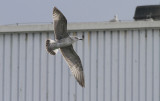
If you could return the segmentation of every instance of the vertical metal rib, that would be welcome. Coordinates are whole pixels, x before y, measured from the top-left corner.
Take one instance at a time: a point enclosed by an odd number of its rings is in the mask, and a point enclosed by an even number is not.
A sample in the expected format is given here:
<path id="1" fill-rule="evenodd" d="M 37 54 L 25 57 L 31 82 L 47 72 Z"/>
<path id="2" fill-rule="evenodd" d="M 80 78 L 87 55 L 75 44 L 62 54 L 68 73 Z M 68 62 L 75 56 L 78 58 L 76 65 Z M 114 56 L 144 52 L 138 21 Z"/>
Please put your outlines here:
<path id="1" fill-rule="evenodd" d="M 119 72 L 120 64 L 120 55 L 119 57 L 120 53 L 120 31 L 117 31 L 117 35 L 118 33 L 117 37 L 118 35 L 117 40 L 118 51 L 117 49 L 118 61 L 117 60 L 118 64 L 117 69 L 118 67 L 117 71 L 118 70 L 117 74 L 118 72 L 117 77 L 118 80 L 117 83 L 118 81 L 117 86 L 117 101 L 119 101 L 119 90 L 120 92 L 119 87 L 119 83 L 120 85 L 119 81 L 120 73 L 119 74 L 120 70 Z"/>
<path id="2" fill-rule="evenodd" d="M 125 60 L 124 67 L 125 65 L 124 70 L 124 74 L 125 72 L 124 77 L 125 77 L 124 80 L 124 93 L 125 97 L 124 95 L 124 101 L 126 101 L 126 82 L 127 84 L 126 77 L 126 71 L 127 65 L 126 67 L 127 55 L 127 31 L 125 31 L 125 44 L 124 42 L 125 46 L 123 47 L 125 47 L 124 51 L 125 49 L 124 53 L 125 51 L 125 57 L 124 55 L 125 59 L 124 62 Z"/>
<path id="3" fill-rule="evenodd" d="M 131 40 L 131 46 L 132 44 L 131 49 L 131 101 L 133 101 L 133 31 L 132 29 L 132 33 L 131 37 L 132 35 Z"/>
<path id="4" fill-rule="evenodd" d="M 3 75 L 2 73 L 3 77 L 2 80 L 3 78 L 2 83 L 2 88 L 3 86 L 2 91 L 2 100 L 4 101 L 4 77 L 5 73 L 4 75 L 5 71 L 4 68 L 5 70 L 5 35 L 3 33 L 3 61 L 2 59 L 3 63 L 2 61 L 3 65 L 3 73 L 2 71 Z"/>
<path id="5" fill-rule="evenodd" d="M 97 41 L 96 46 L 96 93 L 97 97 L 96 95 L 96 101 L 98 101 L 98 66 L 99 62 L 98 58 L 98 54 L 99 48 L 98 50 L 99 38 L 99 32 L 97 30 L 96 35 L 96 43 Z"/>
<path id="6" fill-rule="evenodd" d="M 152 29 L 152 101 L 154 101 L 154 67 L 155 69 L 154 64 L 154 29 Z"/>
<path id="7" fill-rule="evenodd" d="M 112 47 L 113 43 L 113 34 L 111 30 L 110 35 L 111 33 L 110 37 L 111 36 L 110 40 L 111 38 L 110 42 L 111 40 L 110 44 L 111 42 L 110 50 L 111 54 L 110 52 L 110 65 L 111 63 L 110 72 L 110 100 L 112 101 L 112 60 L 113 62 L 112 57 L 112 52 L 113 54 L 112 49 L 113 45 Z"/>
<path id="8" fill-rule="evenodd" d="M 13 34 L 10 34 L 11 38 L 10 45 L 11 45 L 10 54 L 10 81 L 11 79 L 10 84 L 10 101 L 12 101 L 11 96 L 12 98 L 12 80 L 13 82 L 12 77 L 12 51 L 13 43 L 12 45 L 13 41 L 13 36 L 12 38 Z"/>
<path id="9" fill-rule="evenodd" d="M 147 101 L 147 30 L 145 30 L 145 68 L 146 66 L 145 71 L 145 101 Z"/>
<path id="10" fill-rule="evenodd" d="M 140 101 L 140 44 L 141 46 L 140 41 L 140 30 L 138 30 L 138 101 Z"/>
<path id="11" fill-rule="evenodd" d="M 61 90 L 60 94 L 61 92 L 61 96 L 60 100 L 62 101 L 63 100 L 62 96 L 63 98 L 63 57 L 61 55 L 61 89 L 59 90 Z"/>
<path id="12" fill-rule="evenodd" d="M 17 96 L 17 100 L 19 101 L 19 67 L 20 61 L 19 63 L 20 59 L 20 34 L 18 32 L 18 46 L 17 44 L 18 48 L 17 46 L 18 50 L 18 70 L 17 74 L 18 72 L 17 79 L 17 94 L 18 92 Z"/>
<path id="13" fill-rule="evenodd" d="M 106 47 L 105 42 L 106 38 L 105 40 L 106 35 L 105 37 L 106 34 L 105 33 L 107 32 L 103 31 L 103 37 L 104 35 L 103 40 L 103 44 L 104 42 L 103 47 L 104 47 L 103 50 L 103 55 L 104 53 L 103 60 L 103 78 L 104 76 L 103 81 L 104 81 L 103 84 L 103 89 L 104 87 L 103 92 L 103 101 L 107 100 L 105 98 L 106 93 L 105 95 L 105 80 L 106 76 L 105 73 L 105 69 L 106 65 L 105 67 L 106 57 L 105 59 L 106 53 L 105 54 L 106 49 L 105 51 Z"/>
<path id="14" fill-rule="evenodd" d="M 90 53 L 89 58 L 89 101 L 91 101 L 91 57 L 92 49 L 91 51 L 92 45 L 91 41 L 92 42 L 91 34 L 92 36 L 91 32 L 88 33 L 90 37 L 89 44 L 90 42 L 89 53 L 90 51 L 89 55 Z"/>
<path id="15" fill-rule="evenodd" d="M 32 62 L 33 60 L 32 64 L 32 68 L 33 66 L 32 71 L 32 77 L 33 75 L 32 82 L 32 95 L 33 93 L 32 97 L 32 101 L 34 101 L 34 57 L 35 59 L 34 54 L 34 49 L 35 51 L 34 45 L 35 47 L 34 43 L 35 37 L 34 33 L 32 33 L 33 44 L 32 45 L 32 51 L 33 55 L 32 56 Z"/>
<path id="16" fill-rule="evenodd" d="M 41 101 L 41 91 L 42 93 L 41 88 L 41 84 L 42 86 L 41 81 L 41 68 L 43 68 L 41 65 L 41 61 L 42 55 L 41 57 L 42 51 L 41 52 L 42 48 L 41 50 L 42 47 L 41 46 L 42 42 L 41 44 L 42 37 L 42 33 L 38 33 L 39 35 L 40 40 L 39 41 L 40 45 L 39 43 L 39 100 Z"/>

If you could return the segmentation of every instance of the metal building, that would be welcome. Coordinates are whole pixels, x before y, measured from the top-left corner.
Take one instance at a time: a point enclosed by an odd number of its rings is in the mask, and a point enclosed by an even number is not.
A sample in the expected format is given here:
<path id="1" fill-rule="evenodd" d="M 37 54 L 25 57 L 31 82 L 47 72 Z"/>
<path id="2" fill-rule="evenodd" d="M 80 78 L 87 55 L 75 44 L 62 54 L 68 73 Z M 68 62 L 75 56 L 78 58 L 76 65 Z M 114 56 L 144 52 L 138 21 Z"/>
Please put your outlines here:
<path id="1" fill-rule="evenodd" d="M 160 101 L 160 21 L 136 21 L 131 22 L 110 22 L 88 23 L 69 23 L 68 28 L 70 35 L 76 35 L 80 37 L 84 36 L 84 41 L 79 41 L 73 45 L 81 59 L 84 68 L 85 80 L 85 88 L 81 88 L 69 70 L 60 52 L 56 56 L 52 56 L 47 53 L 45 49 L 45 40 L 49 38 L 54 38 L 53 31 L 53 24 L 33 25 L 16 25 L 0 26 L 0 101 Z"/>

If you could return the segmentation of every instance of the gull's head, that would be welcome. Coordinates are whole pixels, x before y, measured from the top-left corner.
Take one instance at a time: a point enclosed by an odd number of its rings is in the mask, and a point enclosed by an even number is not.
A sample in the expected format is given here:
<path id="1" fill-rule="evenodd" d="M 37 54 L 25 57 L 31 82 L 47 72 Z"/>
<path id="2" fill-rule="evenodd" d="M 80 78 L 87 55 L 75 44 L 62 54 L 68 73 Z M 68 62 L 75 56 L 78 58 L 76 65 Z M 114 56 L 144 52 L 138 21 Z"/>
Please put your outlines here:
<path id="1" fill-rule="evenodd" d="M 83 39 L 76 36 L 71 36 L 71 37 L 74 41 L 83 40 Z"/>

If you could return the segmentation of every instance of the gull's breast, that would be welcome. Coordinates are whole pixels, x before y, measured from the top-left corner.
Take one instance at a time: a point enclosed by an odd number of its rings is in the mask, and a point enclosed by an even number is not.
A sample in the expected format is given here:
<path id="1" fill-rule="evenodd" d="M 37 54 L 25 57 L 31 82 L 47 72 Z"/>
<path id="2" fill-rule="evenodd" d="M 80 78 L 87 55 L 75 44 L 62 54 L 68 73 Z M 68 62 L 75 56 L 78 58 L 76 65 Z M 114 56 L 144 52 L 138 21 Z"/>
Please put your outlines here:
<path id="1" fill-rule="evenodd" d="M 72 42 L 71 38 L 65 38 L 63 39 L 62 39 L 56 42 L 56 47 L 61 48 L 62 47 L 66 47 L 72 45 L 73 41 Z"/>

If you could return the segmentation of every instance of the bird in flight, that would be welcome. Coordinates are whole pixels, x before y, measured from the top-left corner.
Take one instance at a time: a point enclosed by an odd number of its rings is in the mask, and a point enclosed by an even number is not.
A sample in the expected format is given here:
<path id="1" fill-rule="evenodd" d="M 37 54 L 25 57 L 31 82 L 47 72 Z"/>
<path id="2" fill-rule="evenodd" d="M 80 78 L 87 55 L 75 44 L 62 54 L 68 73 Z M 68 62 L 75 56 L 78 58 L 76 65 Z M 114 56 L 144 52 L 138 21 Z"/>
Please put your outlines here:
<path id="1" fill-rule="evenodd" d="M 75 36 L 69 36 L 69 34 L 67 32 L 67 21 L 65 17 L 61 12 L 62 11 L 58 10 L 55 6 L 53 9 L 54 28 L 54 30 L 55 40 L 51 40 L 51 39 L 46 40 L 46 50 L 52 55 L 56 55 L 56 52 L 57 54 L 58 50 L 60 50 L 70 69 L 75 78 L 82 87 L 86 86 L 85 85 L 83 69 L 81 61 L 79 57 L 75 51 L 74 50 L 72 44 L 77 41 L 80 40 L 84 40 Z"/>

